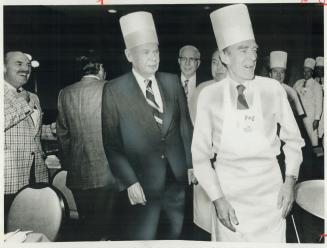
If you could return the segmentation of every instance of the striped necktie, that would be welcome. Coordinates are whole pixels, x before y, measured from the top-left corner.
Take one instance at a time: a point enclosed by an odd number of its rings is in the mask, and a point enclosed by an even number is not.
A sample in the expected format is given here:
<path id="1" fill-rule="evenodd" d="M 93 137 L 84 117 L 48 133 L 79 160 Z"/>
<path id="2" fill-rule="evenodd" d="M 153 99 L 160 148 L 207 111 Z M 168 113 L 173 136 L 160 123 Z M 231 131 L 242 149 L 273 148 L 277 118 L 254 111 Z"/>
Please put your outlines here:
<path id="1" fill-rule="evenodd" d="M 188 84 L 189 80 L 188 79 L 184 81 L 184 85 L 183 86 L 186 97 L 187 99 L 188 95 Z"/>
<path id="2" fill-rule="evenodd" d="M 151 108 L 155 119 L 158 124 L 158 125 L 161 129 L 163 123 L 162 116 L 162 112 L 161 112 L 158 104 L 156 103 L 154 95 L 152 89 L 152 81 L 150 80 L 145 80 L 146 86 L 146 99 Z"/>
<path id="3" fill-rule="evenodd" d="M 243 110 L 244 109 L 248 109 L 249 107 L 245 98 L 244 92 L 245 88 L 245 86 L 241 84 L 236 87 L 238 92 L 237 105 L 237 109 Z"/>

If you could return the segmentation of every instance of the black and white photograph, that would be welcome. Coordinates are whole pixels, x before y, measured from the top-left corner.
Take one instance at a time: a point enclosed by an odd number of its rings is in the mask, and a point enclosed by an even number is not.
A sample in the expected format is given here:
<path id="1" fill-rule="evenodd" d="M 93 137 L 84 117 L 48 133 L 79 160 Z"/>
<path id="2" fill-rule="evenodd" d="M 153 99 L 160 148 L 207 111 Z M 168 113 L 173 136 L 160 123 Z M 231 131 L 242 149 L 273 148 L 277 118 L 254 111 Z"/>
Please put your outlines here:
<path id="1" fill-rule="evenodd" d="M 327 234 L 325 227 L 324 111 L 324 10 L 325 1 L 315 0 L 256 2 L 193 1 L 145 2 L 94 0 L 54 3 L 29 0 L 17 4 L 6 2 L 2 5 L 3 29 L 3 83 L 1 87 L 3 100 L 3 150 L 2 154 L 3 182 L 3 239 L 5 246 L 18 247 L 22 243 L 59 242 L 68 247 L 70 242 L 107 247 L 144 247 L 170 247 L 228 247 L 273 245 L 310 244 L 315 247 L 324 247 Z"/>

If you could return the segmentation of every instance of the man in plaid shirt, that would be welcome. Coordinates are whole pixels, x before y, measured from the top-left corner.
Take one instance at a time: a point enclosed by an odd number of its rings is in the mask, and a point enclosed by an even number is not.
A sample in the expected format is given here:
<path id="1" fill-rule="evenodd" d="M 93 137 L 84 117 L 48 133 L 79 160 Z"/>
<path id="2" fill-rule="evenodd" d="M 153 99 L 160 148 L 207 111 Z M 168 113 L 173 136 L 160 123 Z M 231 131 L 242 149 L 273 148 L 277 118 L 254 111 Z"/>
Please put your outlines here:
<path id="1" fill-rule="evenodd" d="M 38 97 L 34 94 L 23 89 L 22 86 L 27 83 L 31 72 L 31 56 L 19 51 L 10 51 L 5 54 L 4 63 L 4 104 L 5 124 L 4 128 L 5 134 L 5 153 L 4 180 L 5 184 L 4 189 L 4 199 L 5 221 L 7 216 L 9 208 L 13 200 L 15 193 L 27 184 L 37 182 L 48 182 L 48 173 L 45 164 L 42 150 L 40 140 L 42 129 L 42 112 Z"/>

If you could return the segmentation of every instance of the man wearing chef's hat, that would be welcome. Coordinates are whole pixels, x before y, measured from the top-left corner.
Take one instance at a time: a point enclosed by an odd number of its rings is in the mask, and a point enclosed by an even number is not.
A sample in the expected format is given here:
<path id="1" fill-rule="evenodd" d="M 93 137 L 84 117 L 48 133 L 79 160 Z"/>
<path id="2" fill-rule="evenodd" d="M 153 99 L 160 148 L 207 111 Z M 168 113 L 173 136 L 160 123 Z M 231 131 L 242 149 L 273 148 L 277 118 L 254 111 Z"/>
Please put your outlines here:
<path id="1" fill-rule="evenodd" d="M 318 57 L 316 57 L 316 64 L 315 71 L 316 75 L 315 80 L 321 85 L 323 92 L 324 90 L 324 57 L 320 56 Z M 321 118 L 319 122 L 318 133 L 319 138 L 322 138 L 324 134 L 324 109 L 322 112 Z M 323 99 L 322 102 L 324 102 Z"/>
<path id="2" fill-rule="evenodd" d="M 270 74 L 269 72 L 270 77 L 276 80 L 281 83 L 286 92 L 291 106 L 294 114 L 296 116 L 300 116 L 304 115 L 304 111 L 298 96 L 297 92 L 291 87 L 285 83 L 284 82 L 286 76 L 287 60 L 287 53 L 283 51 L 272 51 L 270 54 Z"/>
<path id="3" fill-rule="evenodd" d="M 320 56 L 316 57 L 316 62 L 315 71 L 316 75 L 315 80 L 323 86 L 324 82 L 324 57 Z"/>
<path id="4" fill-rule="evenodd" d="M 192 167 L 191 154 L 190 150 L 191 146 L 192 126 L 188 112 L 187 102 L 177 75 L 166 73 L 157 72 L 159 65 L 159 57 L 158 40 L 152 15 L 147 12 L 135 12 L 121 17 L 120 23 L 126 47 L 125 53 L 128 61 L 133 65 L 131 71 L 122 76 L 112 80 L 104 87 L 102 111 L 103 139 L 105 151 L 114 175 L 122 184 L 125 190 L 121 192 L 130 202 L 126 202 L 127 210 L 123 219 L 125 239 L 140 240 L 147 240 L 158 239 L 158 231 L 162 234 L 161 239 L 179 239 L 183 222 L 184 210 L 185 188 L 187 184 L 187 170 Z M 163 225 L 159 225 L 160 216 L 162 221 Z"/>
<path id="5" fill-rule="evenodd" d="M 199 97 L 192 144 L 192 152 L 194 171 L 195 176 L 213 203 L 212 212 L 212 240 L 238 242 L 285 242 L 285 218 L 291 209 L 294 198 L 294 186 L 302 159 L 301 148 L 304 144 L 288 101 L 286 93 L 280 83 L 272 79 L 254 75 L 257 57 L 258 44 L 256 44 L 247 7 L 243 4 L 237 4 L 218 9 L 210 15 L 221 58 L 228 70 L 228 76 L 218 83 L 210 85 L 203 89 Z M 276 157 L 280 152 L 281 139 L 286 143 L 283 148 L 286 159 L 286 178 L 284 183 Z M 209 161 L 213 149 L 218 154 L 214 171 Z M 277 123 L 281 127 L 279 136 L 277 136 Z"/>
<path id="6" fill-rule="evenodd" d="M 301 79 L 296 82 L 293 87 L 299 94 L 306 115 L 303 120 L 303 121 L 311 142 L 311 145 L 314 147 L 318 146 L 318 132 L 319 120 L 321 119 L 323 103 L 322 99 L 322 90 L 321 86 L 317 81 L 313 79 L 313 72 L 315 67 L 316 61 L 312 58 L 306 58 L 304 62 L 304 79 Z"/>

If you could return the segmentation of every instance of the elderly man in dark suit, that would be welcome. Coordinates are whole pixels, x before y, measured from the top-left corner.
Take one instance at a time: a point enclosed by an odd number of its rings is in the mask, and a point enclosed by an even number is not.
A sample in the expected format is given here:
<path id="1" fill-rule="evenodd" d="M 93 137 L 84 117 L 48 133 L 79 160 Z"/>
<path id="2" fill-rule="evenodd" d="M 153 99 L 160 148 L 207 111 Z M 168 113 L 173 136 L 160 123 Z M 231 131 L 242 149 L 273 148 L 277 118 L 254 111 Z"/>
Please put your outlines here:
<path id="1" fill-rule="evenodd" d="M 124 239 L 139 240 L 168 239 L 176 239 L 180 237 L 184 213 L 185 190 L 187 183 L 187 169 L 191 167 L 191 156 L 190 151 L 192 128 L 185 97 L 177 75 L 157 72 L 159 64 L 159 58 L 158 41 L 151 13 L 146 12 L 136 12 L 124 16 L 120 19 L 120 23 L 126 47 L 125 53 L 128 61 L 132 63 L 132 71 L 111 81 L 105 85 L 103 93 L 102 124 L 104 148 L 114 174 L 122 183 L 125 189 L 122 193 L 125 197 L 127 210 L 121 220 L 124 226 Z M 128 204 L 126 194 L 129 200 Z"/>
<path id="2" fill-rule="evenodd" d="M 103 87 L 105 83 L 105 73 L 101 59 L 96 55 L 94 51 L 90 51 L 86 56 L 82 56 L 77 59 L 83 76 L 80 81 L 73 84 L 65 88 L 60 92 L 58 102 L 57 133 L 60 149 L 62 156 L 62 167 L 68 171 L 66 185 L 71 189 L 76 202 L 77 207 L 81 222 L 81 240 L 99 240 L 111 234 L 106 221 L 110 221 L 110 215 L 113 203 L 113 192 L 115 184 L 103 147 L 101 125 L 101 99 Z"/>

